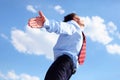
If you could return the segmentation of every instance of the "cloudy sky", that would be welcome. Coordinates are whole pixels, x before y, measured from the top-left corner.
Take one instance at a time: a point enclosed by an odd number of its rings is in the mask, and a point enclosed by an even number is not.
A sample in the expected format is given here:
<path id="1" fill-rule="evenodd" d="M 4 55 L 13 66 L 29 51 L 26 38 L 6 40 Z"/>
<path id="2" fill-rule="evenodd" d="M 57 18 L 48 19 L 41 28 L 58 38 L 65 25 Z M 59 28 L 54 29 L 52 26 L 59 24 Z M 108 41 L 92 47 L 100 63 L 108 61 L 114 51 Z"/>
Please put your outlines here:
<path id="1" fill-rule="evenodd" d="M 72 76 L 71 80 L 119 80 L 120 72 L 120 25 L 119 27 L 120 21 L 120 1 L 118 0 L 64 0 L 58 0 L 60 1 L 54 0 L 11 0 L 13 1 L 5 0 L 1 0 L 0 3 L 0 80 L 44 80 L 44 77 L 47 70 L 53 61 L 53 53 L 52 49 L 56 42 L 58 37 L 58 35 L 51 33 L 46 32 L 44 29 L 31 29 L 28 25 L 27 27 L 27 23 L 29 19 L 30 18 L 38 16 L 38 11 L 41 10 L 49 20 L 51 20 L 62 21 L 64 16 L 69 13 L 74 12 L 76 13 L 84 20 L 86 28 L 84 29 L 87 39 L 87 56 L 84 65 L 80 66 L 79 67 L 75 75 Z"/>

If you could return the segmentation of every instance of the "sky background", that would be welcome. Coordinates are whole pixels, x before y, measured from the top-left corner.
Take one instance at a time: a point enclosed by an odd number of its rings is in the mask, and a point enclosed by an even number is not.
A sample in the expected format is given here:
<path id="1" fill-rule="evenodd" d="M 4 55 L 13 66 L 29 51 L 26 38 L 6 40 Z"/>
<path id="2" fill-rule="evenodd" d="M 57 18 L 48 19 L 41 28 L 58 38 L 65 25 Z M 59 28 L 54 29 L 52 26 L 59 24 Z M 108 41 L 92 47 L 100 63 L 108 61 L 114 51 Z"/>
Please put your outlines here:
<path id="1" fill-rule="evenodd" d="M 84 29 L 87 39 L 87 54 L 86 59 L 84 65 L 78 67 L 76 74 L 71 77 L 71 80 L 119 80 L 120 78 L 120 23 L 120 0 L 0 0 L 0 80 L 44 80 L 44 77 L 46 72 L 53 61 L 53 54 L 52 49 L 56 42 L 58 35 L 51 33 L 46 32 L 44 29 L 32 29 L 28 26 L 27 25 L 28 21 L 30 18 L 38 16 L 38 12 L 39 10 L 43 11 L 43 12 L 47 18 L 51 20 L 62 21 L 64 16 L 72 12 L 76 13 L 84 20 L 86 28 Z"/>

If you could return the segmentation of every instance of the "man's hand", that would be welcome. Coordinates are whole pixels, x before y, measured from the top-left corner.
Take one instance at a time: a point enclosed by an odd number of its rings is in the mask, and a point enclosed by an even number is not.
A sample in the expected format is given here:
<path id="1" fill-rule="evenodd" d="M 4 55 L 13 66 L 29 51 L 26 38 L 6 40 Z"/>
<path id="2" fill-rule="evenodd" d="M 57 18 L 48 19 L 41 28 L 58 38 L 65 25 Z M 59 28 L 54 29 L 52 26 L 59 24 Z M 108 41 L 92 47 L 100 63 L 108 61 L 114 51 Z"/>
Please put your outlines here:
<path id="1" fill-rule="evenodd" d="M 43 13 L 40 11 L 39 12 L 39 16 L 38 16 L 35 18 L 33 18 L 29 19 L 28 24 L 31 28 L 42 28 L 45 21 L 45 17 Z"/>

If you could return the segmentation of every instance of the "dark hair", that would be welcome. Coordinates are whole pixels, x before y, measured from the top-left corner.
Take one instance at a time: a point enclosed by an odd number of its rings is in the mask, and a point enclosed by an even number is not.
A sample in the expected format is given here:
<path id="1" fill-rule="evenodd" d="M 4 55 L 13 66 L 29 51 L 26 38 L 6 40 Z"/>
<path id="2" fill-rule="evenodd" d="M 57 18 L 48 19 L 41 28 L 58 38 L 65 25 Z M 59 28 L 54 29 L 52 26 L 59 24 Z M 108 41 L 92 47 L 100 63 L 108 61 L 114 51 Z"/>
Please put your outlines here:
<path id="1" fill-rule="evenodd" d="M 74 19 L 72 18 L 77 14 L 73 13 L 69 13 L 71 14 L 66 15 L 64 18 L 63 22 L 66 22 Z"/>

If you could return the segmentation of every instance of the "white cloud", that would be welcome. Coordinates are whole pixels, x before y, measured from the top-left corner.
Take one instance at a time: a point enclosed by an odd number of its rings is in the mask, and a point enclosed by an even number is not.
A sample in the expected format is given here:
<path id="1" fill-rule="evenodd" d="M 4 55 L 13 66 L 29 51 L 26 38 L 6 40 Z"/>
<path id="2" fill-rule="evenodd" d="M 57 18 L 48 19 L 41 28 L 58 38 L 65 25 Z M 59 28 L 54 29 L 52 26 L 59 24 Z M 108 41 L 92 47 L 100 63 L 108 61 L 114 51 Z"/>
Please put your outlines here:
<path id="1" fill-rule="evenodd" d="M 118 37 L 116 38 L 120 39 L 120 33 L 117 29 L 117 27 L 113 22 L 109 22 L 107 25 L 108 32 L 115 37 Z"/>
<path id="2" fill-rule="evenodd" d="M 112 54 L 119 54 L 120 56 L 120 45 L 116 44 L 110 44 L 106 46 L 107 51 Z"/>
<path id="3" fill-rule="evenodd" d="M 26 9 L 31 12 L 33 13 L 37 13 L 37 10 L 31 5 L 27 5 Z"/>
<path id="4" fill-rule="evenodd" d="M 7 73 L 7 78 L 14 80 L 18 80 L 19 78 L 19 76 L 13 71 L 11 71 Z"/>
<path id="5" fill-rule="evenodd" d="M 102 44 L 107 48 L 105 49 L 109 52 L 107 53 L 114 54 L 120 54 L 120 45 L 116 43 L 117 44 L 109 44 L 113 41 L 115 41 L 113 40 L 117 38 L 116 37 L 120 39 L 120 34 L 117 30 L 117 26 L 111 21 L 106 24 L 104 23 L 104 19 L 100 18 L 102 17 L 96 16 L 91 17 L 93 18 L 87 17 L 82 17 L 82 19 L 84 19 L 86 27 L 85 30 L 87 37 L 89 37 L 92 41 L 101 43 Z"/>
<path id="6" fill-rule="evenodd" d="M 53 60 L 53 47 L 55 44 L 57 39 L 57 35 L 53 35 L 51 32 L 51 34 L 45 31 L 41 31 L 40 29 L 34 29 L 27 26 L 26 29 L 26 31 L 22 31 L 22 30 L 15 29 L 11 31 L 11 37 L 12 41 L 11 42 L 16 49 L 20 52 L 26 54 L 42 55 L 44 55 L 48 58 Z"/>
<path id="7" fill-rule="evenodd" d="M 113 22 L 109 22 L 107 26 L 108 30 L 110 33 L 114 34 L 114 33 L 117 29 L 117 27 Z"/>
<path id="8" fill-rule="evenodd" d="M 10 71 L 6 74 L 4 74 L 0 72 L 0 79 L 5 80 L 40 80 L 40 78 L 36 76 L 32 76 L 28 74 L 24 73 L 23 73 L 19 75 L 17 74 L 13 71 Z"/>
<path id="9" fill-rule="evenodd" d="M 1 33 L 0 36 L 5 39 L 8 40 L 8 36 L 4 35 L 6 34 Z"/>
<path id="10" fill-rule="evenodd" d="M 109 43 L 113 40 L 112 37 L 109 36 L 109 32 L 107 31 L 106 24 L 104 24 L 104 19 L 100 18 L 102 17 L 96 16 L 91 17 L 93 18 L 87 17 L 85 17 L 83 18 L 85 22 L 86 27 L 85 30 L 87 36 L 93 41 L 101 43 L 105 45 Z"/>
<path id="11" fill-rule="evenodd" d="M 7 80 L 7 77 L 5 75 L 0 72 L 0 79 Z"/>
<path id="12" fill-rule="evenodd" d="M 58 13 L 63 14 L 65 13 L 64 9 L 59 5 L 55 5 L 57 6 L 54 6 L 54 8 Z"/>

